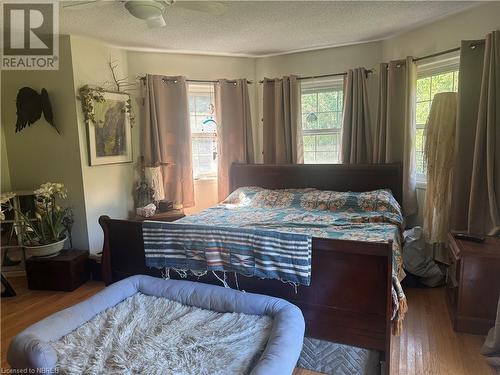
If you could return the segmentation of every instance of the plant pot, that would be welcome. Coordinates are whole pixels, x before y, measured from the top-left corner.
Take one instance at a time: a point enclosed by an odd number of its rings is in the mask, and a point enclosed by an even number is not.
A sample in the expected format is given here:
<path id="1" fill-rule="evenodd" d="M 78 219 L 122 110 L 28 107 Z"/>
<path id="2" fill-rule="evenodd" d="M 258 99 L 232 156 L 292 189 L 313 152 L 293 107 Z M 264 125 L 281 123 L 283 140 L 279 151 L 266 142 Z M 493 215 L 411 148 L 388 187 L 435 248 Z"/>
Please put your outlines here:
<path id="1" fill-rule="evenodd" d="M 62 250 L 64 246 L 64 242 L 66 241 L 67 237 L 65 236 L 62 240 L 49 244 L 43 245 L 31 246 L 25 245 L 24 247 L 28 256 L 37 257 L 41 257 L 54 256 L 58 254 Z"/>

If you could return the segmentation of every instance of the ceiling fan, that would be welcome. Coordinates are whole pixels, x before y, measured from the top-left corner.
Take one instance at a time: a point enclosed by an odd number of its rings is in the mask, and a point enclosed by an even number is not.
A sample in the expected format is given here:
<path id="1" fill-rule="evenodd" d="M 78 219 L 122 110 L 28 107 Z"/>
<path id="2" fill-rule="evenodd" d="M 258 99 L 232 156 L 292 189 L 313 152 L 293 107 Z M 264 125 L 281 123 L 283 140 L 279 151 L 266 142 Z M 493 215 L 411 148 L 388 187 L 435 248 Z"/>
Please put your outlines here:
<path id="1" fill-rule="evenodd" d="M 212 1 L 200 1 L 152 0 L 135 0 L 112 2 L 101 0 L 96 0 L 92 1 L 67 1 L 61 6 L 66 9 L 74 9 L 87 8 L 91 5 L 115 4 L 118 3 L 124 6 L 131 15 L 139 19 L 146 21 L 147 25 L 152 28 L 157 27 L 162 27 L 166 26 L 166 20 L 165 16 L 168 8 L 174 6 L 178 8 L 182 8 L 200 12 L 208 13 L 214 15 L 222 15 L 226 10 L 226 5 L 220 2 Z"/>

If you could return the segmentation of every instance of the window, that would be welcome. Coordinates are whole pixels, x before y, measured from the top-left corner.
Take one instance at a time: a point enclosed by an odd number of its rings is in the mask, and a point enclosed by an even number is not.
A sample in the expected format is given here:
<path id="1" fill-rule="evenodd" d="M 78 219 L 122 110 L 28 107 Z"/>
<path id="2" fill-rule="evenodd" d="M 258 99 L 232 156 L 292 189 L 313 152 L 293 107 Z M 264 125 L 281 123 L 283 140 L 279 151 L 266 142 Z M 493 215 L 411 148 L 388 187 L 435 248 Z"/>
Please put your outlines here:
<path id="1" fill-rule="evenodd" d="M 195 179 L 206 178 L 213 178 L 217 176 L 217 126 L 215 113 L 214 94 L 214 88 L 213 84 L 189 84 L 189 101 L 190 123 L 192 135 L 192 144 L 193 174 Z"/>
<path id="2" fill-rule="evenodd" d="M 343 96 L 343 79 L 334 81 L 330 80 L 321 82 L 302 83 L 301 104 L 304 151 L 304 163 L 339 163 L 340 159 L 341 130 L 342 124 Z"/>
<path id="3" fill-rule="evenodd" d="M 458 58 L 452 58 L 452 59 L 436 62 L 424 65 L 418 67 L 418 73 L 416 93 L 416 133 L 415 140 L 416 162 L 416 172 L 418 180 L 425 181 L 426 175 L 426 167 L 424 157 L 424 152 L 426 132 L 426 124 L 429 114 L 433 98 L 436 93 L 454 91 L 458 91 Z"/>

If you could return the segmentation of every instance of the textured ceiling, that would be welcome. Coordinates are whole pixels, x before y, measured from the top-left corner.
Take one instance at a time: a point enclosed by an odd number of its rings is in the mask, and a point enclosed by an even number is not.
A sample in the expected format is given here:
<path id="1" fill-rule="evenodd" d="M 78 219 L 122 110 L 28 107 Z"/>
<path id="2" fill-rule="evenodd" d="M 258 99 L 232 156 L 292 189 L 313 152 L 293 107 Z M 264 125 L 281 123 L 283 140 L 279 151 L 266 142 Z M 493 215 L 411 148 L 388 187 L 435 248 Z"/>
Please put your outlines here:
<path id="1" fill-rule="evenodd" d="M 60 19 L 60 33 L 90 36 L 121 47 L 186 51 L 205 53 L 238 54 L 256 56 L 260 56 L 382 39 L 421 25 L 472 6 L 473 2 L 447 1 L 397 1 L 391 2 L 349 1 L 239 1 L 225 2 L 226 8 L 223 14 L 216 15 L 185 9 L 175 5 L 168 8 L 166 17 L 167 27 L 152 29 L 148 28 L 145 22 L 130 15 L 120 1 L 102 1 L 95 5 L 88 5 L 83 7 L 61 8 Z"/>

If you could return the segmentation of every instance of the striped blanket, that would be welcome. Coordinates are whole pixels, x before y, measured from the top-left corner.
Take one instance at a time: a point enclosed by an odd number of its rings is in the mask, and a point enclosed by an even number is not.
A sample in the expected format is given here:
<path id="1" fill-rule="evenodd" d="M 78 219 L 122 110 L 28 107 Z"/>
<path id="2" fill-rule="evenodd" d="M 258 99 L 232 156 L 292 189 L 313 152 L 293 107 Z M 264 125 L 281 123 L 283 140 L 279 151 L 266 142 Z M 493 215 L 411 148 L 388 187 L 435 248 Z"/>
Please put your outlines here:
<path id="1" fill-rule="evenodd" d="M 258 229 L 228 227 L 197 224 L 183 224 L 149 221 L 143 221 L 143 238 L 147 267 L 163 268 L 197 272 L 210 271 L 221 271 L 234 272 L 247 276 L 276 279 L 306 285 L 310 285 L 311 273 L 312 236 L 308 234 L 301 234 Z"/>

